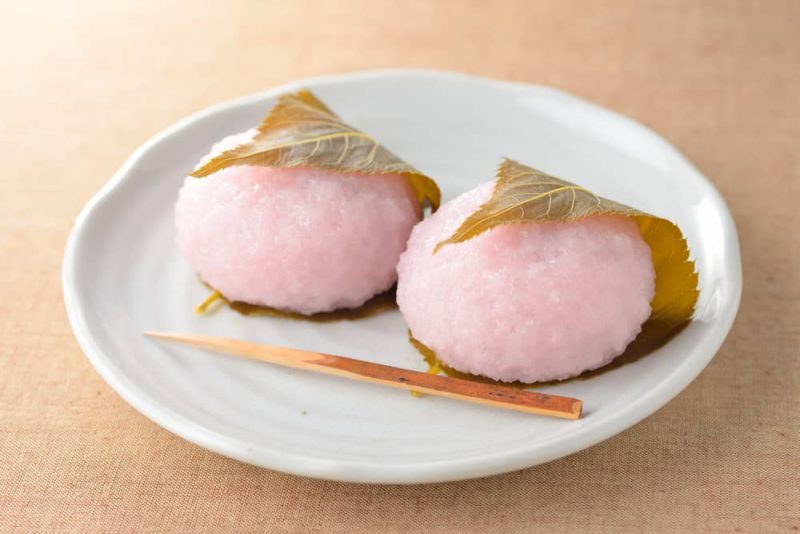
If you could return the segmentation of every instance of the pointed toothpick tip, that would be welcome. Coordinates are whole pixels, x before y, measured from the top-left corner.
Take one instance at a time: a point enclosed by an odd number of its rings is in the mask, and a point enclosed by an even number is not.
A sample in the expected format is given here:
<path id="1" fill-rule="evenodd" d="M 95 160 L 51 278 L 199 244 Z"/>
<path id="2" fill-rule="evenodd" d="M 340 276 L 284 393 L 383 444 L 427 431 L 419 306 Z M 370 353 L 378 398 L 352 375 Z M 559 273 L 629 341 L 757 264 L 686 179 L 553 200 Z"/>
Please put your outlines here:
<path id="1" fill-rule="evenodd" d="M 158 339 L 175 339 L 176 335 L 168 332 L 149 331 L 145 331 L 141 333 L 145 336 Z"/>

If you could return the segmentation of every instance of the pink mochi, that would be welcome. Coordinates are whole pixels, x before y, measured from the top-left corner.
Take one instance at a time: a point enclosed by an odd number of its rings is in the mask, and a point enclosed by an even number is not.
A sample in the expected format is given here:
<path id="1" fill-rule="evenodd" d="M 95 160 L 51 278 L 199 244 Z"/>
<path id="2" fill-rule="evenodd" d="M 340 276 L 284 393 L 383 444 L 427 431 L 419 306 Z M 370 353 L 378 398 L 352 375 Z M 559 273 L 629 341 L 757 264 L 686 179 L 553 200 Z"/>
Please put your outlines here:
<path id="1" fill-rule="evenodd" d="M 421 210 L 413 190 L 404 177 L 398 174 L 376 175 L 341 174 L 309 167 L 283 169 L 248 166 L 226 168 L 206 178 L 186 178 L 175 207 L 178 250 L 201 279 L 222 293 L 228 300 L 239 301 L 307 314 L 360 306 L 371 297 L 389 289 L 396 281 L 396 265 L 412 228 L 420 218 Z M 242 142 L 251 134 L 247 133 L 225 139 L 213 148 L 214 153 Z"/>
<path id="2" fill-rule="evenodd" d="M 633 221 L 620 216 L 593 216 L 574 223 L 515 224 L 497 227 L 463 243 L 445 245 L 434 255 L 434 245 L 450 237 L 463 220 L 491 196 L 492 182 L 468 191 L 445 205 L 433 216 L 416 225 L 398 265 L 399 275 L 397 297 L 399 307 L 413 335 L 434 351 L 442 362 L 458 370 L 503 381 L 533 382 L 567 378 L 610 363 L 634 339 L 651 312 L 650 303 L 654 295 L 655 276 L 650 251 Z"/>

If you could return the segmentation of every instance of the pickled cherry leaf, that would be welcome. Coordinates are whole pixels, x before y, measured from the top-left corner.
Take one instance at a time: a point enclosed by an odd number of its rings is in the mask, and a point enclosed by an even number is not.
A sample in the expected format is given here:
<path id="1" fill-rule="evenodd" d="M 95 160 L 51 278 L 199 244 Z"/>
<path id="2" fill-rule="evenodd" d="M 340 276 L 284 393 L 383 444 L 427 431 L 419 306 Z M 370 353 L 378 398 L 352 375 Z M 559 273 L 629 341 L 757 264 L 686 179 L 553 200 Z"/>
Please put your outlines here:
<path id="1" fill-rule="evenodd" d="M 444 246 L 464 242 L 500 225 L 512 224 L 577 221 L 593 215 L 622 215 L 635 221 L 644 240 L 651 250 L 655 274 L 655 295 L 651 303 L 651 315 L 637 340 L 640 342 L 665 338 L 691 319 L 698 296 L 698 279 L 694 263 L 689 257 L 689 250 L 686 240 L 678 227 L 670 221 L 600 197 L 585 188 L 550 175 L 506 158 L 499 168 L 491 197 L 466 219 L 452 236 L 436 245 L 434 253 Z"/>
<path id="2" fill-rule="evenodd" d="M 297 92 L 280 96 L 274 106 L 256 129 L 256 133 L 252 140 L 222 153 L 201 164 L 190 175 L 194 177 L 203 178 L 228 167 L 243 165 L 287 168 L 299 166 L 309 166 L 342 173 L 379 174 L 397 173 L 404 176 L 412 187 L 421 206 L 427 201 L 435 211 L 440 202 L 440 191 L 434 181 L 392 153 L 371 136 L 348 125 L 344 122 L 308 90 L 304 89 Z"/>

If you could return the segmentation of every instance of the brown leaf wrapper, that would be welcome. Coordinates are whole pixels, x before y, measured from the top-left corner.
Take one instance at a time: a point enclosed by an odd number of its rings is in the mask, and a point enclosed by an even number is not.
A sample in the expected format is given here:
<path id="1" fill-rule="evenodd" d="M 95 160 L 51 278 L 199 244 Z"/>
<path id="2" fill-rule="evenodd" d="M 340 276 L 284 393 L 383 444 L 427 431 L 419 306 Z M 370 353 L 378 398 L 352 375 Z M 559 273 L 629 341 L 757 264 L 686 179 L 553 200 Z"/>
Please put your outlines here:
<path id="1" fill-rule="evenodd" d="M 195 313 L 202 314 L 209 313 L 216 302 L 223 303 L 241 315 L 250 316 L 265 316 L 324 323 L 348 320 L 355 320 L 370 317 L 391 310 L 397 309 L 396 296 L 396 286 L 372 297 L 359 307 L 335 310 L 307 315 L 295 312 L 237 301 L 229 301 L 223 295 L 206 284 L 212 292 L 202 303 L 195 308 Z"/>
<path id="2" fill-rule="evenodd" d="M 691 320 L 698 296 L 697 277 L 694 262 L 690 260 L 687 243 L 679 228 L 672 222 L 601 197 L 584 188 L 506 158 L 498 169 L 494 190 L 490 198 L 462 223 L 450 238 L 437 244 L 434 253 L 444 246 L 452 246 L 475 237 L 486 231 L 501 225 L 514 224 L 576 221 L 595 215 L 621 215 L 636 221 L 640 234 L 651 249 L 655 275 L 655 295 L 651 303 L 652 311 L 641 332 L 619 359 L 625 360 L 635 353 L 636 358 L 664 344 Z M 414 344 L 430 361 L 430 350 L 417 339 Z"/>
<path id="3" fill-rule="evenodd" d="M 285 168 L 300 166 L 309 166 L 342 173 L 373 174 L 386 174 L 395 173 L 404 176 L 412 187 L 421 205 L 427 201 L 435 211 L 440 204 L 440 191 L 434 181 L 392 153 L 372 137 L 346 124 L 309 91 L 304 89 L 297 92 L 280 96 L 275 105 L 257 128 L 257 133 L 251 141 L 224 152 L 203 163 L 190 174 L 201 179 L 227 167 L 243 165 Z"/>

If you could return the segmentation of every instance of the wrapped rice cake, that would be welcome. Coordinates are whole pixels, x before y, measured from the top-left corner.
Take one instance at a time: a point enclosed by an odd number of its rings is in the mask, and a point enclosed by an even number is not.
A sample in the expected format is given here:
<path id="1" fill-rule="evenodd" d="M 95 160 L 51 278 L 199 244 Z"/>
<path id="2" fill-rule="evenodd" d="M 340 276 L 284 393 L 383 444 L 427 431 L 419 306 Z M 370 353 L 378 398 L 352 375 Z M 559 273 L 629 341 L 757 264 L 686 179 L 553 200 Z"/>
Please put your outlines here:
<path id="1" fill-rule="evenodd" d="M 202 280 L 229 300 L 309 315 L 344 308 L 356 308 L 375 295 L 390 289 L 396 282 L 396 265 L 413 226 L 422 218 L 424 202 L 438 208 L 439 192 L 435 182 L 398 158 L 366 134 L 348 126 L 307 90 L 283 96 L 257 129 L 224 138 L 185 180 L 175 207 L 178 250 Z"/>
<path id="2" fill-rule="evenodd" d="M 503 381 L 534 382 L 568 378 L 610 363 L 641 333 L 643 324 L 659 324 L 660 335 L 690 319 L 697 296 L 697 278 L 682 235 L 673 223 L 598 197 L 583 188 L 545 174 L 508 159 L 500 166 L 497 179 L 460 195 L 414 229 L 398 265 L 398 304 L 414 338 L 434 353 L 443 364 L 459 371 Z"/>

